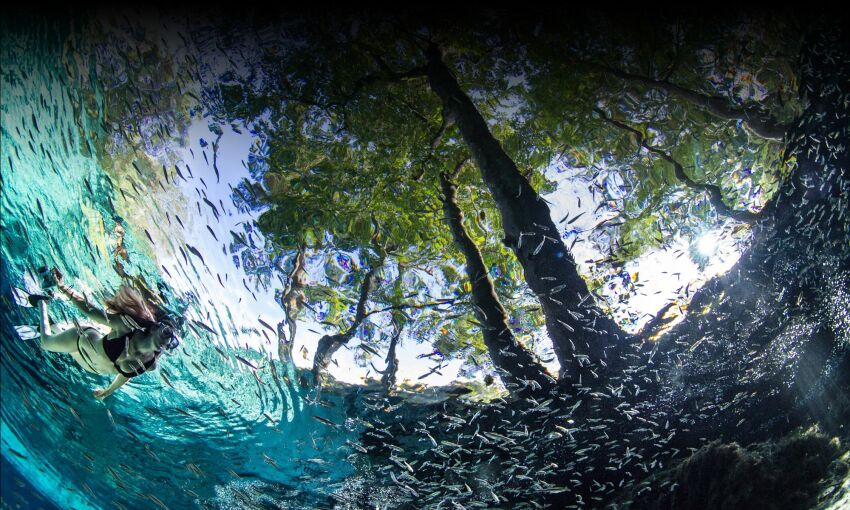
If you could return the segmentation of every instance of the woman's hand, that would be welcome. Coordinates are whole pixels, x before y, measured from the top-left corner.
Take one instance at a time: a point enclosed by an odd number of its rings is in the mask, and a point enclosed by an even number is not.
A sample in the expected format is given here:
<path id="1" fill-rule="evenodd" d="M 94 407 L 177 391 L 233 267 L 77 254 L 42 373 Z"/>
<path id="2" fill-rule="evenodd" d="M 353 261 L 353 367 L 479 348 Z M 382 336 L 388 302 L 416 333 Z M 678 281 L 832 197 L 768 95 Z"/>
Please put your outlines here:
<path id="1" fill-rule="evenodd" d="M 51 273 L 55 280 L 57 284 L 61 284 L 63 281 L 63 274 L 57 269 L 59 268 L 54 267 L 51 272 Z"/>
<path id="2" fill-rule="evenodd" d="M 112 383 L 108 388 L 104 389 L 97 388 L 94 392 L 94 397 L 99 400 L 103 400 L 105 398 L 110 395 L 126 383 L 129 379 L 120 374 L 118 374 Z"/>

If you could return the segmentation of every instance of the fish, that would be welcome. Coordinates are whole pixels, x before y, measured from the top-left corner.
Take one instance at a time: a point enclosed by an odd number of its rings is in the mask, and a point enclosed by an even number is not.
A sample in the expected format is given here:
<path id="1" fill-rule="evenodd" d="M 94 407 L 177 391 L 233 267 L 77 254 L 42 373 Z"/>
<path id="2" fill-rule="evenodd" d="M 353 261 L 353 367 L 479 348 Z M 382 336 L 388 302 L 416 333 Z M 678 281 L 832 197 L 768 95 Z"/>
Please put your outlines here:
<path id="1" fill-rule="evenodd" d="M 179 407 L 175 407 L 174 410 L 179 413 L 191 418 L 195 418 L 195 416 L 191 414 L 187 411 Z"/>
<path id="2" fill-rule="evenodd" d="M 579 218 L 585 214 L 586 214 L 586 211 L 585 211 L 572 218 L 567 224 L 570 225 L 576 222 Z"/>
<path id="3" fill-rule="evenodd" d="M 248 242 L 244 235 L 245 234 L 238 233 L 231 230 L 230 232 L 235 241 L 236 242 L 246 246 L 248 246 Z"/>
<path id="4" fill-rule="evenodd" d="M 319 422 L 323 424 L 331 427 L 338 430 L 340 426 L 337 424 L 325 418 L 319 416 L 313 415 L 312 418 Z"/>
<path id="5" fill-rule="evenodd" d="M 238 355 L 235 355 L 235 358 L 244 364 L 250 367 L 256 371 L 257 367 L 249 361 L 242 357 Z"/>
<path id="6" fill-rule="evenodd" d="M 204 475 L 203 471 L 195 464 L 190 462 L 185 464 L 185 466 L 189 471 L 198 476 L 204 476 Z"/>
<path id="7" fill-rule="evenodd" d="M 261 452 L 264 461 L 268 464 L 272 466 L 277 469 L 281 469 L 280 468 L 276 462 L 272 458 Z"/>
<path id="8" fill-rule="evenodd" d="M 161 367 L 159 371 L 160 375 L 167 385 L 173 389 L 177 390 L 176 389 L 172 384 L 169 379 L 169 378 L 165 369 Z"/>
<path id="9" fill-rule="evenodd" d="M 70 406 L 68 406 L 69 411 L 70 411 L 77 421 L 79 421 L 81 425 L 85 425 L 84 424 L 81 418 L 74 408 Z"/>
<path id="10" fill-rule="evenodd" d="M 220 174 L 217 165 L 217 157 L 218 141 L 222 135 L 218 135 L 216 142 L 213 142 L 213 168 L 218 182 L 220 182 Z"/>
<path id="11" fill-rule="evenodd" d="M 532 254 L 532 256 L 536 256 L 542 249 L 545 242 L 547 238 L 544 236 L 540 243 L 538 245 L 535 249 Z"/>
<path id="12" fill-rule="evenodd" d="M 351 447 L 360 452 L 361 453 L 367 454 L 369 452 L 366 448 L 359 444 L 351 441 L 350 440 L 346 440 L 346 444 Z"/>
<path id="13" fill-rule="evenodd" d="M 152 415 L 158 416 L 162 414 L 161 413 L 159 409 L 153 407 L 147 406 L 143 406 L 146 412 Z"/>
<path id="14" fill-rule="evenodd" d="M 212 334 L 216 334 L 216 331 L 211 327 L 203 322 L 197 320 L 191 319 L 190 320 L 191 322 L 199 327 Z"/>
<path id="15" fill-rule="evenodd" d="M 219 212 L 216 206 L 205 197 L 202 197 L 202 199 L 212 210 L 216 219 L 218 220 L 219 218 Z"/>
<path id="16" fill-rule="evenodd" d="M 367 352 L 374 355 L 378 356 L 381 354 L 373 348 L 371 347 L 367 344 L 360 342 L 362 343 L 358 346 Z"/>
<path id="17" fill-rule="evenodd" d="M 94 498 L 96 496 L 94 492 L 89 485 L 85 482 L 81 482 L 81 484 L 86 492 L 87 493 Z"/>
<path id="18" fill-rule="evenodd" d="M 29 458 L 25 455 L 11 448 L 9 448 L 8 451 L 17 457 L 25 460 Z"/>
<path id="19" fill-rule="evenodd" d="M 106 467 L 110 474 L 113 478 L 118 486 L 122 488 L 126 488 L 126 487 L 123 483 L 123 481 L 119 475 L 112 467 L 107 465 Z"/>
<path id="20" fill-rule="evenodd" d="M 258 322 L 263 326 L 271 331 L 276 335 L 277 333 L 275 329 L 270 325 L 258 317 Z"/>
<path id="21" fill-rule="evenodd" d="M 218 347 L 219 346 L 214 346 L 214 348 L 222 357 L 225 361 L 229 358 L 228 357 L 223 350 Z"/>
<path id="22" fill-rule="evenodd" d="M 205 260 L 204 259 L 200 252 L 195 248 L 187 243 L 186 246 L 190 252 L 200 259 L 202 263 L 206 266 Z"/>
<path id="23" fill-rule="evenodd" d="M 160 500 L 155 495 L 148 493 L 147 496 L 149 499 L 162 508 L 166 510 L 168 510 L 168 507 Z"/>

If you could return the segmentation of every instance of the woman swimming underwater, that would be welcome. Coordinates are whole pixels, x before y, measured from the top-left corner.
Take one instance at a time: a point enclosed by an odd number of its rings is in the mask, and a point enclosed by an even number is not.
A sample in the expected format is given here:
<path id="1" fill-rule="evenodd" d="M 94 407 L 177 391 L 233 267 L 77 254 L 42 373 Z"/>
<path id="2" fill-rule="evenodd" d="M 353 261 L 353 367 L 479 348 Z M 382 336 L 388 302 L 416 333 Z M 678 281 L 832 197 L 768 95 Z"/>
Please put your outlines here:
<path id="1" fill-rule="evenodd" d="M 79 325 L 52 336 L 47 311 L 47 298 L 40 295 L 41 317 L 41 346 L 47 351 L 69 353 L 86 371 L 104 375 L 118 374 L 106 390 L 98 388 L 94 392 L 95 398 L 102 399 L 113 393 L 130 379 L 155 368 L 158 359 L 165 349 L 171 351 L 180 344 L 176 335 L 181 322 L 177 317 L 168 314 L 158 306 L 143 297 L 141 293 L 127 286 L 122 286 L 113 298 L 106 300 L 106 308 L 103 312 L 91 305 L 85 296 L 64 283 L 62 274 L 54 268 L 48 277 L 55 280 L 56 285 L 87 318 L 111 328 L 105 336 L 95 327 Z"/>

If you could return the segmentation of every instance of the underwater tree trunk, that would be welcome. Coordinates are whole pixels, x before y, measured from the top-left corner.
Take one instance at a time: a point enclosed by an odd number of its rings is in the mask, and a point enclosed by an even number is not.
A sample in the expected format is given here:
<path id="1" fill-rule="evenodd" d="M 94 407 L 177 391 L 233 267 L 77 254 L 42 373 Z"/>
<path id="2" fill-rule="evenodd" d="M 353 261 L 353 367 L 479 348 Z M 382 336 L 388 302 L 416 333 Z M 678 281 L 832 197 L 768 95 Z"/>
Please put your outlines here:
<path id="1" fill-rule="evenodd" d="M 692 298 L 686 318 L 658 341 L 659 366 L 671 366 L 672 401 L 696 404 L 702 409 L 723 409 L 694 427 L 694 434 L 723 431 L 738 440 L 754 440 L 814 421 L 835 434 L 850 420 L 850 328 L 847 318 L 850 311 L 850 208 L 850 150 L 846 141 L 850 139 L 850 45 L 843 35 L 818 34 L 810 37 L 802 55 L 800 92 L 809 105 L 786 136 L 797 163 L 793 174 L 762 213 L 763 219 L 754 224 L 753 243 L 729 272 L 710 281 Z M 739 422 L 741 416 L 757 416 L 765 419 Z M 737 399 L 735 406 L 723 405 Z"/>
<path id="2" fill-rule="evenodd" d="M 456 185 L 450 181 L 447 175 L 441 173 L 441 185 L 444 198 L 443 205 L 445 216 L 449 224 L 455 243 L 465 257 L 466 272 L 471 285 L 472 300 L 477 318 L 481 324 L 482 333 L 491 359 L 506 386 L 511 393 L 522 394 L 536 393 L 553 389 L 555 381 L 547 374 L 545 369 L 532 354 L 516 340 L 507 323 L 507 315 L 495 292 L 480 251 L 463 227 L 463 214 L 457 202 Z"/>
<path id="3" fill-rule="evenodd" d="M 512 249 L 523 268 L 526 281 L 539 300 L 542 307 L 548 332 L 561 368 L 559 374 L 563 384 L 580 382 L 593 386 L 605 384 L 604 371 L 613 369 L 623 361 L 623 350 L 634 345 L 633 338 L 623 332 L 620 327 L 597 307 L 553 221 L 548 207 L 490 132 L 484 119 L 444 63 L 439 48 L 429 47 L 427 72 L 431 88 L 441 100 L 445 114 L 456 123 L 499 209 L 505 233 L 504 243 Z"/>

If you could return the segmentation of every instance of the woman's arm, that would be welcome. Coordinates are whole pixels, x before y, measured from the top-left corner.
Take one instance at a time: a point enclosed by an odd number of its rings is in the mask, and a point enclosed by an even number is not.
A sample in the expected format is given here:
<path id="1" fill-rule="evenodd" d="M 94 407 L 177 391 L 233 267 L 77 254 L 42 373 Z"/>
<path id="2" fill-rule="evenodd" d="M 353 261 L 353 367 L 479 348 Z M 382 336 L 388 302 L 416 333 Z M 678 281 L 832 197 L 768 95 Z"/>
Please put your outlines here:
<path id="1" fill-rule="evenodd" d="M 103 311 L 96 308 L 89 302 L 87 297 L 64 283 L 63 276 L 55 267 L 52 272 L 56 280 L 57 288 L 70 298 L 75 307 L 90 319 L 101 324 L 114 328 L 116 326 L 115 321 L 110 321 Z"/>
<path id="2" fill-rule="evenodd" d="M 108 388 L 104 389 L 99 388 L 94 391 L 94 395 L 98 400 L 102 400 L 110 395 L 115 391 L 126 383 L 130 379 L 119 373 Z"/>

